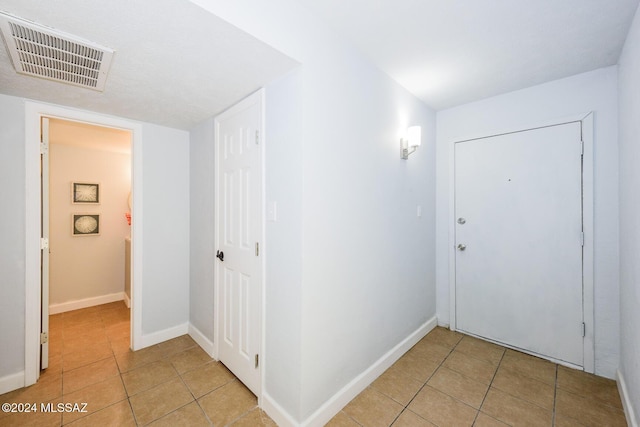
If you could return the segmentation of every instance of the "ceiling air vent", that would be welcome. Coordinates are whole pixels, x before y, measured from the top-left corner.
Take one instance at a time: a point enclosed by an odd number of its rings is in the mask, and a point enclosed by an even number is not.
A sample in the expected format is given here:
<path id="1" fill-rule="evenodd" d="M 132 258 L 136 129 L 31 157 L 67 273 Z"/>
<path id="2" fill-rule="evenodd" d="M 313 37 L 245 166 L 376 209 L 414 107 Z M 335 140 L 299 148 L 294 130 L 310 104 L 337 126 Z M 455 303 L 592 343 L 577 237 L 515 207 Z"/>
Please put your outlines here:
<path id="1" fill-rule="evenodd" d="M 19 73 L 43 78 L 96 90 L 103 92 L 108 71 L 114 51 L 85 40 L 0 12 L 0 28 L 9 54 L 12 60 L 15 70 Z"/>

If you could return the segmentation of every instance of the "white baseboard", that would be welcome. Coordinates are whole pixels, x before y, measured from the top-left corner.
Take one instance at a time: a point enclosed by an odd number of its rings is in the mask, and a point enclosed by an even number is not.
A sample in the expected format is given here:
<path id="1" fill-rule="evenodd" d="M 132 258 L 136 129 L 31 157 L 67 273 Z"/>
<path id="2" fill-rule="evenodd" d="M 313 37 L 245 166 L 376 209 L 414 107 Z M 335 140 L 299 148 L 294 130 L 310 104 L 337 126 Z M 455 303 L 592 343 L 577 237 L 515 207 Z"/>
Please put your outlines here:
<path id="1" fill-rule="evenodd" d="M 144 348 L 169 340 L 189 333 L 189 323 L 183 323 L 183 324 L 163 330 L 148 334 L 143 334 L 141 337 L 141 344 L 140 349 Z"/>
<path id="2" fill-rule="evenodd" d="M 126 292 L 122 294 L 124 295 L 123 296 L 124 302 L 127 307 L 127 308 L 131 308 L 131 301 L 129 297 L 126 293 Z"/>
<path id="3" fill-rule="evenodd" d="M 25 373 L 26 372 L 23 371 L 13 374 L 0 378 L 0 395 L 20 388 L 25 386 Z"/>
<path id="4" fill-rule="evenodd" d="M 262 400 L 260 406 L 263 411 L 267 413 L 271 419 L 275 422 L 277 426 L 282 427 L 295 427 L 299 425 L 289 414 L 286 410 L 285 410 L 267 393 L 262 393 Z"/>
<path id="5" fill-rule="evenodd" d="M 83 299 L 71 301 L 63 303 L 49 305 L 49 314 L 57 314 L 65 312 L 109 303 L 125 299 L 124 291 L 115 293 Z"/>
<path id="6" fill-rule="evenodd" d="M 328 400 L 302 423 L 296 423 L 294 418 L 289 414 L 265 392 L 262 397 L 262 408 L 279 426 L 288 427 L 300 426 L 307 427 L 323 426 L 336 415 L 339 411 L 368 386 L 437 325 L 437 320 L 435 316 L 422 325 L 401 342 L 385 354 L 372 365 L 346 385 Z"/>
<path id="7" fill-rule="evenodd" d="M 623 404 L 624 411 L 628 425 L 631 427 L 638 427 L 638 423 L 635 410 L 640 408 L 634 408 L 627 390 L 626 383 L 622 374 L 619 368 L 616 373 L 617 384 L 619 393 Z"/>
<path id="8" fill-rule="evenodd" d="M 188 329 L 188 333 L 201 348 L 211 357 L 217 360 L 217 356 L 216 358 L 214 343 L 205 336 L 200 330 L 190 323 L 189 322 Z"/>

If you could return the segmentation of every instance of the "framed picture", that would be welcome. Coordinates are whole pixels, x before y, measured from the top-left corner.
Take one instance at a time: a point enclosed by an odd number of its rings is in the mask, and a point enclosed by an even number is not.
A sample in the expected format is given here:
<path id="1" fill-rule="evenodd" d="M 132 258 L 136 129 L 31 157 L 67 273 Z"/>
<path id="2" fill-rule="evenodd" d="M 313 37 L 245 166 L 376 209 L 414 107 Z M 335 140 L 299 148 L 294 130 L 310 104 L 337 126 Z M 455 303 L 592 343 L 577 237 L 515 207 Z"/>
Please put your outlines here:
<path id="1" fill-rule="evenodd" d="M 72 236 L 95 236 L 100 234 L 100 214 L 87 213 L 85 214 L 72 214 Z"/>
<path id="2" fill-rule="evenodd" d="M 100 193 L 99 184 L 95 183 L 87 183 L 73 182 L 71 191 L 72 193 L 72 203 L 77 204 L 100 204 Z"/>

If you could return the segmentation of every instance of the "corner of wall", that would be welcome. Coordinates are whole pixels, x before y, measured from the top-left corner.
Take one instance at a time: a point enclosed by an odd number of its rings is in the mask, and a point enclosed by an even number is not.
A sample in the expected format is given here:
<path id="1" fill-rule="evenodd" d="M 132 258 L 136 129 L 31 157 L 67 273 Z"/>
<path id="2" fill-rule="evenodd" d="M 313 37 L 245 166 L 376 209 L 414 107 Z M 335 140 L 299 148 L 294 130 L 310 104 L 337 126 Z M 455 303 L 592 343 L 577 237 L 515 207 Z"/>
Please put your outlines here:
<path id="1" fill-rule="evenodd" d="M 638 419 L 636 416 L 636 408 L 634 408 L 633 403 L 627 389 L 625 378 L 619 369 L 616 374 L 618 390 L 622 401 L 623 407 L 627 422 L 630 427 L 638 427 Z"/>

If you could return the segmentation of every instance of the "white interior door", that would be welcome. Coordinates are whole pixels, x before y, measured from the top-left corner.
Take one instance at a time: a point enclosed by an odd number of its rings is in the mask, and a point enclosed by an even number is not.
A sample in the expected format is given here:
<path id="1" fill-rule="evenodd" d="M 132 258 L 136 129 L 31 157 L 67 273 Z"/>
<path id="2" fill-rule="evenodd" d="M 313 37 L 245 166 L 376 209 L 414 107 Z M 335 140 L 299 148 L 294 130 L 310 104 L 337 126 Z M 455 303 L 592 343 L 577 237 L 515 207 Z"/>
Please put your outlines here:
<path id="1" fill-rule="evenodd" d="M 455 208 L 456 222 L 455 293 L 457 329 L 557 360 L 583 366 L 582 193 L 582 156 L 581 123 L 570 123 L 457 143 L 455 147 Z"/>
<path id="2" fill-rule="evenodd" d="M 217 299 L 216 308 L 218 357 L 244 384 L 258 396 L 260 395 L 261 379 L 259 358 L 261 343 L 262 256 L 259 246 L 262 239 L 262 158 L 261 137 L 263 108 L 262 91 L 259 91 L 234 106 L 216 118 L 216 247 L 218 256 L 216 272 L 217 286 Z"/>
<path id="3" fill-rule="evenodd" d="M 48 342 L 49 320 L 49 119 L 43 116 L 41 124 L 41 232 L 41 330 L 40 369 L 44 369 L 48 368 L 48 362 L 49 346 Z"/>

